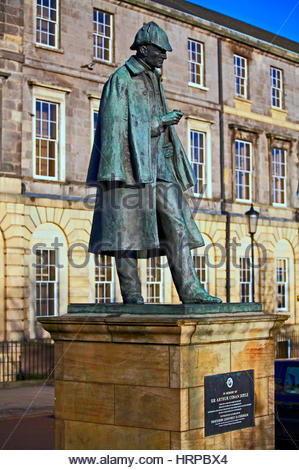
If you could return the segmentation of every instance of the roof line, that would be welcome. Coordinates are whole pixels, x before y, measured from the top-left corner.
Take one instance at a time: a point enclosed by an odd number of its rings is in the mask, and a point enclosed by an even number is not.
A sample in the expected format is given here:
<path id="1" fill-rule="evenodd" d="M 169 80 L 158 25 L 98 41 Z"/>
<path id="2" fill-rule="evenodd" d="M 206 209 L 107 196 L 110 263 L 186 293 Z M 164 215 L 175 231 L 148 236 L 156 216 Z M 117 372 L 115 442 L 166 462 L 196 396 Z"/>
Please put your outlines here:
<path id="1" fill-rule="evenodd" d="M 190 14 L 199 18 L 204 19 L 233 30 L 261 40 L 271 45 L 279 47 L 299 54 L 299 43 L 290 39 L 284 37 L 245 22 L 210 9 L 197 5 L 184 0 L 153 0 L 153 1 L 177 10 L 181 12 Z"/>

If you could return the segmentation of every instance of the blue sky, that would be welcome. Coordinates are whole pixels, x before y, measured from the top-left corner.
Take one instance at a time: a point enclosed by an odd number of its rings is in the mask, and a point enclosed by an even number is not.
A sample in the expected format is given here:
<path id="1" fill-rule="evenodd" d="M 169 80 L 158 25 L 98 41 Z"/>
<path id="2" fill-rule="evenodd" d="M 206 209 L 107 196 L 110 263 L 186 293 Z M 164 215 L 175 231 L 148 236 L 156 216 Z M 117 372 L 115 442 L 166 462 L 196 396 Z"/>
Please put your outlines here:
<path id="1" fill-rule="evenodd" d="M 299 0 L 252 0 L 248 1 L 240 0 L 187 0 L 190 2 L 219 12 L 246 22 L 272 32 L 278 35 L 283 36 L 298 42 L 299 40 Z"/>

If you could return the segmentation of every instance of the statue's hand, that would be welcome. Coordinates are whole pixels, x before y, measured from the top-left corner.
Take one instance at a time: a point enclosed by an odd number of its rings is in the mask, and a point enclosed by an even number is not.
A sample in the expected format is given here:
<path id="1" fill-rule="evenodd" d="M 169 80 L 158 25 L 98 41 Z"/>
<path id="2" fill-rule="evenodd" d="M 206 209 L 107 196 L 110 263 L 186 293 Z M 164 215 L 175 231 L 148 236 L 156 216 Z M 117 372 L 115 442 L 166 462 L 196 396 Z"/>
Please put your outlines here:
<path id="1" fill-rule="evenodd" d="M 162 117 L 162 123 L 164 126 L 168 126 L 178 124 L 184 113 L 179 110 L 174 110 L 166 114 Z"/>

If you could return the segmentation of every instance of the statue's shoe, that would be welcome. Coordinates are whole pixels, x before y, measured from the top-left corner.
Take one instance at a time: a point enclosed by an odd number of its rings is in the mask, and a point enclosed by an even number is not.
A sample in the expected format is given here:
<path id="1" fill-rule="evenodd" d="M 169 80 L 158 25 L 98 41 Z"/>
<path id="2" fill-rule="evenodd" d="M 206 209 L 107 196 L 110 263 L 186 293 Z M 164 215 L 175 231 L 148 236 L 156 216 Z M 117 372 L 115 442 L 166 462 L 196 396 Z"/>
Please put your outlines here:
<path id="1" fill-rule="evenodd" d="M 222 303 L 222 299 L 212 296 L 206 292 L 205 292 L 198 294 L 190 298 L 186 298 L 182 299 L 183 304 L 199 304 L 206 303 L 204 304 L 213 303 Z"/>
<path id="2" fill-rule="evenodd" d="M 123 303 L 126 304 L 144 304 L 144 300 L 142 296 L 134 294 L 135 295 L 129 295 L 124 297 L 123 299 Z"/>

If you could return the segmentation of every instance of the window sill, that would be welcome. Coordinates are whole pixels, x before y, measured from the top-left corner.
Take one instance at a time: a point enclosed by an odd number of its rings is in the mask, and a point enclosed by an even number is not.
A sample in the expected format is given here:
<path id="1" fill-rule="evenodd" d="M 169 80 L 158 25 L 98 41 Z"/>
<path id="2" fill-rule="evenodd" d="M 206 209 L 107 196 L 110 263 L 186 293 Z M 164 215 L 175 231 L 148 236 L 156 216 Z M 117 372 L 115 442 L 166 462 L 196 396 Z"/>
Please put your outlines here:
<path id="1" fill-rule="evenodd" d="M 209 91 L 209 88 L 203 86 L 192 82 L 188 82 L 188 86 L 192 87 L 197 88 L 203 91 Z"/>
<path id="2" fill-rule="evenodd" d="M 274 207 L 281 208 L 287 208 L 287 205 L 286 204 L 272 203 L 273 208 Z"/>
<path id="3" fill-rule="evenodd" d="M 236 100 L 240 100 L 238 101 L 244 102 L 250 104 L 252 104 L 252 101 L 248 99 L 241 96 L 235 95 L 234 98 Z"/>
<path id="4" fill-rule="evenodd" d="M 54 183 L 61 183 L 64 181 L 57 179 L 59 178 L 47 177 L 46 177 L 34 175 L 33 177 L 33 181 L 40 181 Z"/>
<path id="5" fill-rule="evenodd" d="M 112 67 L 114 67 L 114 68 L 118 66 L 115 62 L 107 62 L 107 61 L 96 58 L 94 58 L 91 60 L 95 63 L 97 63 L 105 65 Z"/>
<path id="6" fill-rule="evenodd" d="M 272 118 L 277 120 L 286 121 L 287 115 L 288 113 L 289 112 L 280 108 L 276 108 L 272 106 L 271 108 L 271 112 Z"/>
<path id="7" fill-rule="evenodd" d="M 247 204 L 252 204 L 252 202 L 253 201 L 249 200 L 236 199 L 235 201 L 236 203 Z"/>
<path id="8" fill-rule="evenodd" d="M 40 44 L 35 44 L 35 47 L 39 49 L 43 49 L 49 51 L 51 51 L 57 53 L 64 54 L 64 49 L 60 48 L 57 48 Z"/>

